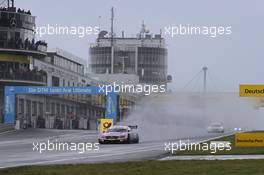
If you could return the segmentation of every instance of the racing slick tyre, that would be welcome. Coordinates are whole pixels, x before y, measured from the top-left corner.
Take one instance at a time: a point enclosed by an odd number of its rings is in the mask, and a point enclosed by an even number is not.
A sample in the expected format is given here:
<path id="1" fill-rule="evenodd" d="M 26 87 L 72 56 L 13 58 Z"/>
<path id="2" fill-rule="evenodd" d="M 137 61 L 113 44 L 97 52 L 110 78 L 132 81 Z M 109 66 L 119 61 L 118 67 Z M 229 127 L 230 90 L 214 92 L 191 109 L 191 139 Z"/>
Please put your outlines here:
<path id="1" fill-rule="evenodd" d="M 131 142 L 129 133 L 126 141 L 127 144 L 130 144 Z"/>
<path id="2" fill-rule="evenodd" d="M 135 143 L 139 143 L 139 137 L 137 136 L 134 142 Z"/>
<path id="3" fill-rule="evenodd" d="M 104 144 L 104 142 L 99 140 L 98 139 L 99 144 Z"/>

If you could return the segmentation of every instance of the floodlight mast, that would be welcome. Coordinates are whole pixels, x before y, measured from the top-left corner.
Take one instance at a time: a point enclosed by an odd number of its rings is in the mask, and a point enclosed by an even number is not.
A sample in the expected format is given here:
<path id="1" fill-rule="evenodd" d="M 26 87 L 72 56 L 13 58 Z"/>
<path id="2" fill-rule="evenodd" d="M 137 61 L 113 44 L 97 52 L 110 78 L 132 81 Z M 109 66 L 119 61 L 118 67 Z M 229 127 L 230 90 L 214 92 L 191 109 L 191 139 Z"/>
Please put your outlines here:
<path id="1" fill-rule="evenodd" d="M 114 34 L 114 9 L 112 6 L 111 11 L 111 46 L 113 46 Z"/>

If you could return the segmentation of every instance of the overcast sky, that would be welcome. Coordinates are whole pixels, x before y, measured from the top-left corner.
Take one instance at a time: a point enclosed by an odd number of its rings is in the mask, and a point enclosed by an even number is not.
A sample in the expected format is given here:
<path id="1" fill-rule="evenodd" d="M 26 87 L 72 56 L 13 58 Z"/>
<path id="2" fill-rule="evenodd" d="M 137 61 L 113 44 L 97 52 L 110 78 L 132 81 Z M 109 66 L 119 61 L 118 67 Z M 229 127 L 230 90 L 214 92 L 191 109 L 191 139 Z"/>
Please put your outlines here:
<path id="1" fill-rule="evenodd" d="M 112 6 L 115 8 L 115 31 L 119 36 L 124 29 L 126 36 L 136 35 L 139 31 L 143 20 L 152 33 L 157 33 L 166 26 L 175 26 L 181 24 L 185 25 L 189 24 L 193 26 L 232 26 L 232 35 L 211 38 L 206 36 L 180 36 L 172 38 L 168 36 L 165 37 L 168 45 L 169 72 L 173 77 L 173 82 L 170 86 L 179 89 L 183 88 L 188 81 L 204 66 L 208 66 L 210 75 L 209 84 L 212 83 L 212 89 L 216 86 L 216 90 L 227 91 L 237 91 L 240 83 L 263 83 L 263 79 L 264 71 L 263 67 L 264 37 L 264 25 L 263 21 L 264 17 L 264 4 L 263 0 L 253 0 L 249 1 L 235 0 L 232 1 L 228 0 L 217 1 L 207 0 L 186 0 L 182 1 L 172 0 L 97 0 L 82 0 L 78 1 L 66 0 L 16 0 L 16 6 L 25 9 L 30 9 L 33 15 L 37 17 L 36 22 L 38 27 L 49 24 L 54 25 L 54 24 L 71 26 L 98 26 L 100 20 L 101 29 L 109 30 L 110 26 L 110 10 Z M 46 36 L 42 38 L 47 41 L 50 47 L 58 47 L 66 50 L 84 59 L 88 59 L 88 52 L 89 44 L 94 42 L 96 37 L 93 35 L 81 39 L 75 36 Z M 198 82 L 197 86 L 203 85 Z"/>

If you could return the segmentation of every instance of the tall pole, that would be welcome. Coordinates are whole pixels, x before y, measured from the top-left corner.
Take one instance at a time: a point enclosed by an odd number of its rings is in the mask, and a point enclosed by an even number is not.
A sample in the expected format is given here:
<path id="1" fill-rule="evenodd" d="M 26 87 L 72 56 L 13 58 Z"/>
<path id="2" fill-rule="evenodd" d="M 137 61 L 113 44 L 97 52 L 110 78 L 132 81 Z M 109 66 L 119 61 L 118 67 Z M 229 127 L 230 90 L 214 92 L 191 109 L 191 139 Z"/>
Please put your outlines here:
<path id="1" fill-rule="evenodd" d="M 111 11 L 111 74 L 115 73 L 114 72 L 114 46 L 113 42 L 114 34 L 114 26 L 113 28 L 114 22 L 114 9 L 112 6 Z"/>
<path id="2" fill-rule="evenodd" d="M 203 87 L 203 92 L 206 93 L 206 92 L 207 88 L 206 90 L 207 86 L 206 88 L 207 84 L 207 73 L 208 67 L 203 67 L 204 75 L 204 80 L 203 84 L 204 82 Z"/>
<path id="3" fill-rule="evenodd" d="M 114 30 L 114 9 L 112 6 L 111 11 L 111 46 L 113 46 Z"/>

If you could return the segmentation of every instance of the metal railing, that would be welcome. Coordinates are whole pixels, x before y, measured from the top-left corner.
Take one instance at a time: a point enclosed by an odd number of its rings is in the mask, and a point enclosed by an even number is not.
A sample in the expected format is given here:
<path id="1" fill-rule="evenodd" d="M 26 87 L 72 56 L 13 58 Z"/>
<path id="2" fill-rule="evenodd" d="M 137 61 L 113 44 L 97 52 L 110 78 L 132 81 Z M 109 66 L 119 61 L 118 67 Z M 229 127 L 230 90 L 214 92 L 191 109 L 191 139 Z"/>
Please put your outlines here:
<path id="1" fill-rule="evenodd" d="M 40 71 L 29 71 L 31 70 L 24 71 L 20 69 L 15 71 L 0 70 L 0 80 L 14 80 L 31 81 L 45 83 L 46 83 L 46 74 L 44 72 Z"/>
<path id="2" fill-rule="evenodd" d="M 16 40 L 11 38 L 7 41 L 0 41 L 0 48 L 5 49 L 13 49 L 24 50 L 35 51 L 46 52 L 47 50 L 47 43 L 44 41 L 39 41 L 35 42 L 34 40 L 31 41 L 27 39 L 24 42 L 22 39 L 18 39 Z"/>

